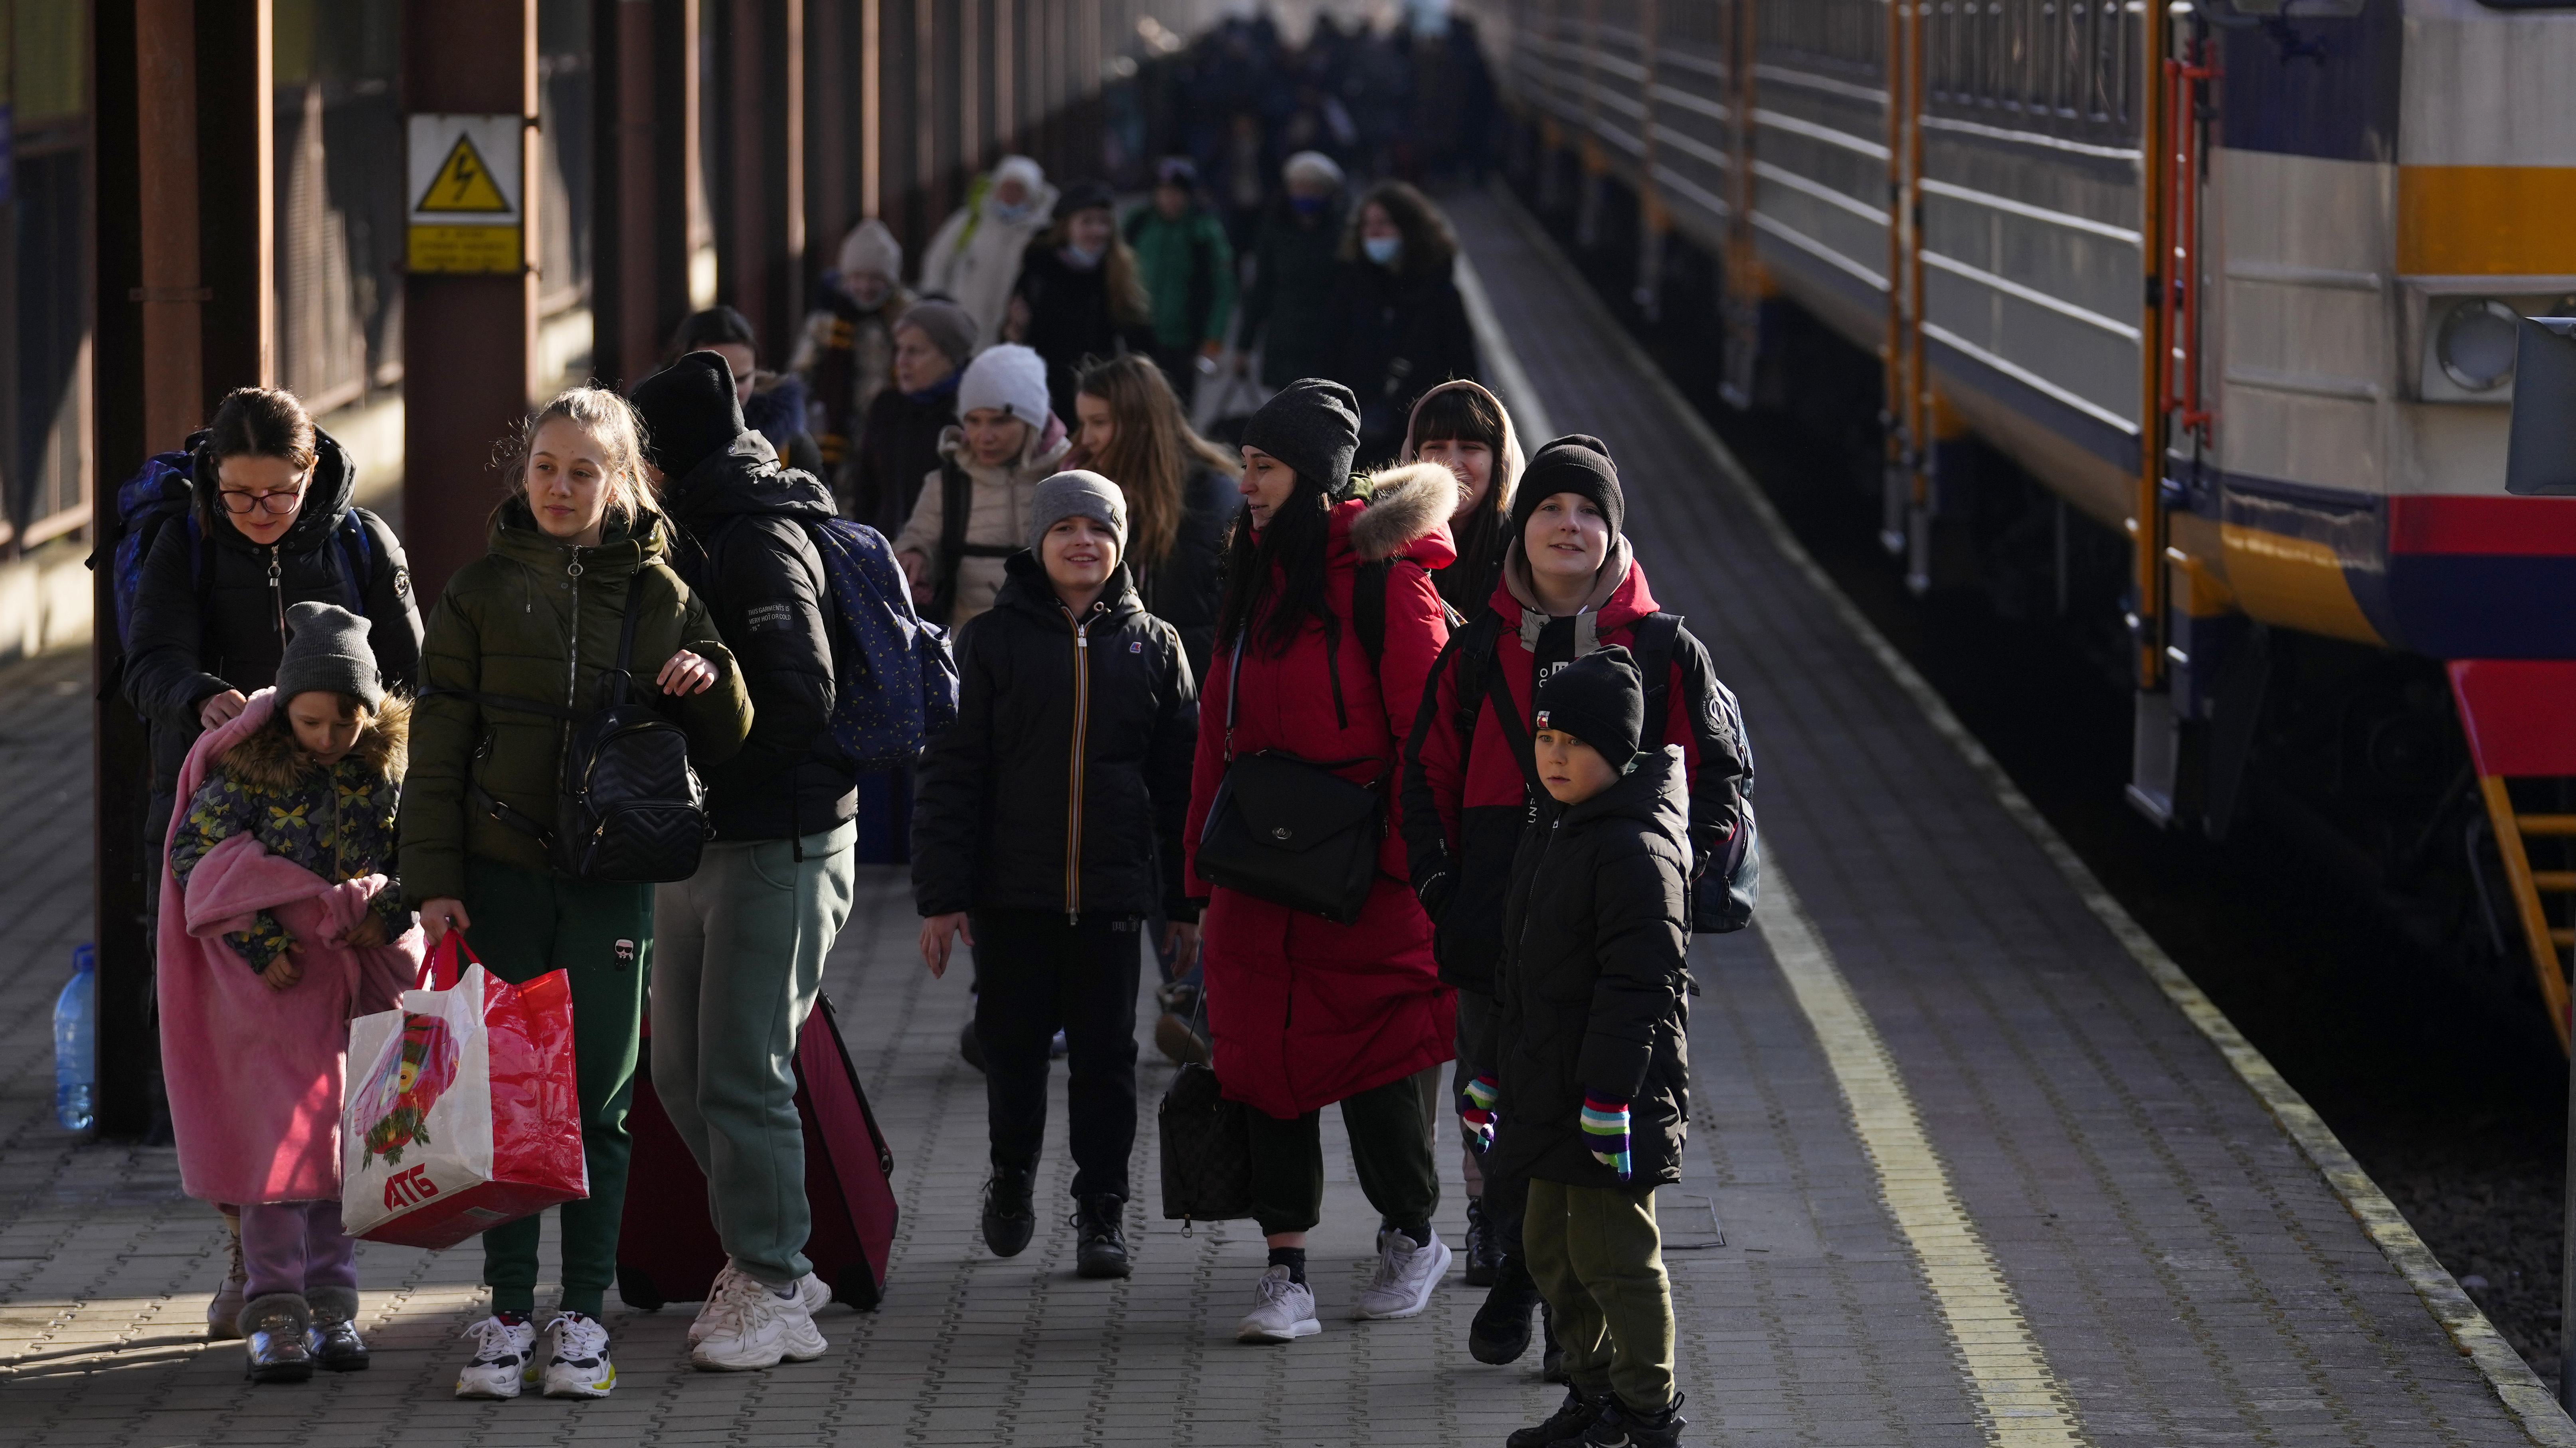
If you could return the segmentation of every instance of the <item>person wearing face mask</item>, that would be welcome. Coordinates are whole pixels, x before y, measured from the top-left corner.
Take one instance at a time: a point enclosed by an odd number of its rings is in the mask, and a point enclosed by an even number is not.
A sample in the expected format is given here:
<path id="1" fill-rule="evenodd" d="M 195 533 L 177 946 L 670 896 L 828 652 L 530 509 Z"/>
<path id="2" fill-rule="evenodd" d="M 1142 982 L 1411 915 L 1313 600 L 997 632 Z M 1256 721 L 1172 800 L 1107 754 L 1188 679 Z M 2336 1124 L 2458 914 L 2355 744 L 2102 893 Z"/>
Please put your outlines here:
<path id="1" fill-rule="evenodd" d="M 939 440 L 957 421 L 956 400 L 964 368 L 974 353 L 974 319 L 954 302 L 930 299 L 914 302 L 893 325 L 889 384 L 872 401 L 857 436 L 857 453 L 841 498 L 844 515 L 873 527 L 890 539 L 899 536 L 912 512 L 925 477 L 939 466 Z"/>
<path id="2" fill-rule="evenodd" d="M 895 324 L 914 299 L 900 284 L 902 247 L 881 221 L 868 217 L 853 227 L 841 244 L 836 265 L 817 281 L 815 305 L 807 316 L 788 370 L 802 380 L 810 400 L 811 426 L 822 468 L 820 475 L 842 499 L 847 499 L 861 425 L 875 399 L 892 381 Z"/>
<path id="3" fill-rule="evenodd" d="M 1476 347 L 1461 296 L 1452 278 L 1458 244 L 1446 220 L 1426 197 L 1404 182 L 1377 184 L 1363 199 L 1343 241 L 1340 264 L 1324 319 L 1324 373 L 1352 389 L 1362 408 L 1360 457 L 1365 461 L 1393 459 L 1398 453 L 1415 400 L 1439 382 L 1480 377 Z"/>
<path id="4" fill-rule="evenodd" d="M 1694 929 L 1718 930 L 1729 881 L 1750 839 L 1745 801 L 1752 787 L 1751 754 L 1735 708 L 1704 647 L 1674 615 L 1661 613 L 1624 533 L 1624 494 L 1606 444 L 1571 434 L 1537 449 L 1515 487 L 1499 577 L 1484 605 L 1454 637 L 1435 666 L 1405 747 L 1402 832 L 1416 895 L 1433 924 L 1441 979 L 1459 990 L 1456 1085 L 1462 1110 L 1475 1110 L 1473 1088 L 1495 1065 L 1476 1056 L 1495 1016 L 1505 897 L 1515 850 L 1540 793 L 1529 765 L 1537 686 L 1570 664 L 1614 644 L 1629 650 L 1646 672 L 1649 706 L 1641 749 L 1680 746 L 1689 805 Z M 1471 1156 L 1466 1165 L 1471 1205 L 1471 1268 L 1493 1285 L 1469 1332 L 1469 1350 L 1480 1362 L 1510 1363 L 1526 1352 L 1540 1295 L 1519 1245 L 1526 1185 Z"/>
<path id="5" fill-rule="evenodd" d="M 1045 359 L 1050 404 L 1058 418 L 1073 418 L 1080 371 L 1087 362 L 1130 353 L 1151 355 L 1155 346 L 1154 311 L 1137 256 L 1115 224 L 1113 195 L 1104 184 L 1086 181 L 1070 186 L 1057 206 L 1054 226 L 1028 249 L 1010 306 L 1008 334 Z"/>
<path id="6" fill-rule="evenodd" d="M 700 599 L 665 561 L 672 533 L 654 497 L 633 412 L 615 393 L 583 387 L 556 396 L 521 431 L 514 489 L 491 513 L 489 551 L 454 575 L 430 621 L 399 826 L 400 880 L 432 946 L 459 929 L 491 975 L 518 984 L 559 968 L 567 974 L 573 1011 L 575 1071 L 588 1196 L 560 1207 L 560 1309 L 540 1335 L 534 1317 L 541 1221 L 532 1215 L 484 1232 L 483 1273 L 493 1314 L 468 1328 L 473 1351 L 455 1386 L 459 1398 L 514 1398 L 529 1384 L 556 1398 L 603 1399 L 616 1384 L 607 1330 L 598 1318 L 614 1266 L 631 1148 L 627 1128 L 653 934 L 655 887 L 566 877 L 553 869 L 543 837 L 553 829 L 570 730 L 553 710 L 599 708 L 631 603 L 637 612 L 630 660 L 632 685 L 686 731 L 692 766 L 713 772 L 741 749 L 752 720 L 743 678 Z"/>
<path id="7" fill-rule="evenodd" d="M 1030 243 L 1046 230 L 1056 210 L 1058 195 L 1035 160 L 1016 155 L 1006 157 L 970 187 L 965 205 L 947 219 L 925 247 L 915 289 L 922 296 L 940 296 L 958 303 L 975 321 L 974 349 L 1000 341 L 1011 296 Z"/>
<path id="8" fill-rule="evenodd" d="M 1307 151 L 1291 156 L 1283 166 L 1284 190 L 1267 209 L 1251 247 L 1254 274 L 1242 300 L 1238 330 L 1239 366 L 1246 366 L 1258 350 L 1258 381 L 1270 388 L 1326 372 L 1324 323 L 1339 265 L 1337 252 L 1346 223 L 1343 171 L 1339 165 L 1321 152 Z"/>

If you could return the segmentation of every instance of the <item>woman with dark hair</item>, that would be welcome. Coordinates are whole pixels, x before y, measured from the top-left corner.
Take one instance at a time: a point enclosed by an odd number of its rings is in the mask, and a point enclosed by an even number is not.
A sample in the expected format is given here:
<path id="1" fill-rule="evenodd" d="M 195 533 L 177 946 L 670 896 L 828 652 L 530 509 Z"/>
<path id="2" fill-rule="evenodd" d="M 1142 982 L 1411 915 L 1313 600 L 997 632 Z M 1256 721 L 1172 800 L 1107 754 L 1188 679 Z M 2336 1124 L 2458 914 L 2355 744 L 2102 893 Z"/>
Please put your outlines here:
<path id="1" fill-rule="evenodd" d="M 1384 791 L 1448 627 L 1429 573 L 1453 559 L 1445 527 L 1457 494 L 1453 475 L 1431 464 L 1394 470 L 1355 495 L 1348 481 L 1359 417 L 1346 387 L 1305 378 L 1269 400 L 1246 425 L 1240 512 L 1230 541 L 1214 661 L 1205 687 L 1187 830 L 1189 894 L 1208 901 L 1201 929 L 1215 1072 L 1227 1096 L 1248 1105 L 1254 1209 L 1270 1251 L 1253 1308 L 1237 1329 L 1243 1342 L 1286 1342 L 1321 1331 L 1306 1278 L 1305 1236 L 1320 1218 L 1323 1181 L 1319 1110 L 1340 1103 L 1362 1189 L 1381 1217 L 1377 1271 L 1354 1305 L 1362 1319 L 1403 1318 L 1422 1312 L 1452 1255 L 1429 1226 L 1440 1192 L 1417 1074 L 1451 1057 L 1455 997 L 1435 978 L 1429 926 L 1405 883 L 1404 855 L 1392 831 L 1380 844 L 1377 875 L 1362 911 L 1348 926 L 1201 876 L 1202 836 L 1220 784 L 1237 762 L 1266 752 L 1305 760 L 1352 783 Z M 1382 591 L 1364 608 L 1362 589 Z"/>
<path id="2" fill-rule="evenodd" d="M 1242 465 L 1192 430 L 1175 393 L 1159 368 L 1142 356 L 1131 355 L 1093 366 L 1082 374 L 1076 399 L 1080 464 L 1113 480 L 1124 493 L 1131 519 L 1130 571 L 1137 577 L 1144 607 L 1179 630 L 1194 680 L 1207 677 L 1222 586 L 1218 571 Z"/>
<path id="3" fill-rule="evenodd" d="M 1459 249 L 1448 222 L 1427 198 L 1409 184 L 1388 180 L 1365 194 L 1343 239 L 1340 265 L 1325 321 L 1327 374 L 1352 389 L 1361 409 L 1359 455 L 1364 463 L 1396 457 L 1415 401 L 1438 382 L 1480 377 L 1475 341 L 1452 273 Z"/>
<path id="4" fill-rule="evenodd" d="M 1115 224 L 1113 195 L 1105 185 L 1088 181 L 1072 184 L 1056 207 L 1052 227 L 1027 249 L 1010 305 L 1007 336 L 1032 348 L 1046 363 L 1050 406 L 1058 418 L 1072 417 L 1080 370 L 1088 361 L 1129 353 L 1151 355 L 1155 346 L 1152 305 L 1137 256 Z"/>
<path id="5" fill-rule="evenodd" d="M 940 436 L 958 421 L 956 399 L 964 368 L 974 354 L 975 320 L 956 303 L 936 299 L 916 302 L 894 323 L 890 384 L 876 395 L 858 434 L 856 457 L 842 504 L 846 516 L 875 528 L 890 540 L 899 535 L 909 518 L 925 478 L 939 467 Z"/>
<path id="6" fill-rule="evenodd" d="M 736 381 L 737 399 L 749 428 L 767 438 L 783 465 L 821 477 L 825 468 L 820 446 L 808 429 L 806 384 L 795 374 L 758 370 L 756 334 L 747 318 L 727 305 L 694 312 L 682 321 L 662 359 L 665 368 L 690 351 L 710 351 L 724 357 Z"/>
<path id="7" fill-rule="evenodd" d="M 1495 395 L 1477 382 L 1461 380 L 1441 384 L 1424 393 L 1413 408 L 1402 455 L 1403 461 L 1440 463 L 1457 476 L 1462 494 L 1449 524 L 1459 560 L 1434 576 L 1441 596 L 1461 617 L 1473 617 L 1491 594 L 1510 540 L 1508 523 L 1516 485 L 1524 461 L 1509 414 Z"/>

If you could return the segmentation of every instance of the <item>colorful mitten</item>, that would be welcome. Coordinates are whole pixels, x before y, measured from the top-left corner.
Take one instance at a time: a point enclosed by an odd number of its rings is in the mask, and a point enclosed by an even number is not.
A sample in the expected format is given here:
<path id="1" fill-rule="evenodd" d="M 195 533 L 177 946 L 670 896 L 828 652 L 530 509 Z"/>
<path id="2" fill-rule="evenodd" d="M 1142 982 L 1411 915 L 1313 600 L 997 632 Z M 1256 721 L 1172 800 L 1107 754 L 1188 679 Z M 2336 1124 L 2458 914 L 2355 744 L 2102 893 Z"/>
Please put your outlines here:
<path id="1" fill-rule="evenodd" d="M 1498 1086 L 1491 1075 L 1481 1075 L 1472 1081 L 1466 1089 L 1460 1114 L 1464 1132 L 1469 1144 L 1480 1154 L 1491 1148 L 1497 1123 L 1495 1108 L 1498 1098 Z"/>
<path id="2" fill-rule="evenodd" d="M 1631 1178 L 1630 1108 L 1627 1102 L 1587 1093 L 1581 1119 L 1582 1131 L 1595 1159 L 1614 1169 L 1622 1182 Z"/>

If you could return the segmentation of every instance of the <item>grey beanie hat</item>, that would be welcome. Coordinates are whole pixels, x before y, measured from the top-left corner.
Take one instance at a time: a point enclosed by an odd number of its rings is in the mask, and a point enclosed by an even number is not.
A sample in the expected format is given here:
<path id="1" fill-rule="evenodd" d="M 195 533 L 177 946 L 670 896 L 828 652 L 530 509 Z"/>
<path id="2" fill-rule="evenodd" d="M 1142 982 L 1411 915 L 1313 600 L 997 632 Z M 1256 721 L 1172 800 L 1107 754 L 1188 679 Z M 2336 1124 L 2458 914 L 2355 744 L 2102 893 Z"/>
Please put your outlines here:
<path id="1" fill-rule="evenodd" d="M 1127 513 L 1122 490 L 1105 476 L 1086 470 L 1072 470 L 1053 474 L 1037 485 L 1030 504 L 1027 544 L 1031 554 L 1042 556 L 1042 540 L 1056 523 L 1068 517 L 1081 516 L 1094 519 L 1113 531 L 1122 562 L 1127 549 Z"/>
<path id="2" fill-rule="evenodd" d="M 353 696 L 370 709 L 380 706 L 385 694 L 369 641 L 370 620 L 335 605 L 309 601 L 293 605 L 288 612 L 290 635 L 276 672 L 276 691 L 280 705 L 301 693 L 320 691 Z"/>
<path id="3" fill-rule="evenodd" d="M 1268 454 L 1287 464 L 1299 477 L 1315 481 L 1329 497 L 1339 494 L 1348 483 L 1359 434 L 1359 412 L 1354 394 L 1345 385 L 1317 377 L 1294 380 L 1263 404 L 1246 424 L 1241 444 Z"/>

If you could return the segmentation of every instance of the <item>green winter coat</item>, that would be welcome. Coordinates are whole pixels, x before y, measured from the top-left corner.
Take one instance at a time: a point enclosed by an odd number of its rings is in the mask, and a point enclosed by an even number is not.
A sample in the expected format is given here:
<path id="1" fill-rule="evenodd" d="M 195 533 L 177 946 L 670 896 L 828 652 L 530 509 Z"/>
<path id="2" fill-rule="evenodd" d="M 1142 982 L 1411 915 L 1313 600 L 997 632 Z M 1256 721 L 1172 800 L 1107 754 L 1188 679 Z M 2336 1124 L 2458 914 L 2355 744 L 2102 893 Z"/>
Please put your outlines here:
<path id="1" fill-rule="evenodd" d="M 1150 297 L 1158 346 L 1171 351 L 1195 350 L 1207 342 L 1224 342 L 1235 306 L 1235 261 L 1221 222 L 1195 205 L 1177 220 L 1167 220 L 1150 204 L 1129 217 L 1125 229 Z"/>
<path id="2" fill-rule="evenodd" d="M 540 873 L 551 868 L 539 840 L 466 805 L 468 775 L 494 798 L 550 829 L 555 821 L 561 753 L 571 725 L 540 714 L 482 707 L 457 692 L 513 696 L 586 711 L 602 702 L 601 676 L 612 667 L 630 586 L 646 590 L 631 663 L 636 688 L 661 704 L 690 737 L 692 764 L 702 773 L 735 753 L 748 733 L 751 711 L 743 683 L 704 606 L 664 561 L 664 536 L 632 537 L 614 522 L 601 546 L 575 549 L 539 532 L 524 502 L 513 498 L 494 519 L 487 555 L 461 569 L 449 583 L 427 627 L 422 666 L 423 691 L 412 724 L 411 765 L 400 810 L 401 879 L 407 903 L 463 896 L 468 854 Z M 721 678 L 704 692 L 672 700 L 652 683 L 662 664 L 683 647 L 716 664 Z"/>

